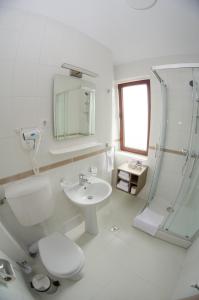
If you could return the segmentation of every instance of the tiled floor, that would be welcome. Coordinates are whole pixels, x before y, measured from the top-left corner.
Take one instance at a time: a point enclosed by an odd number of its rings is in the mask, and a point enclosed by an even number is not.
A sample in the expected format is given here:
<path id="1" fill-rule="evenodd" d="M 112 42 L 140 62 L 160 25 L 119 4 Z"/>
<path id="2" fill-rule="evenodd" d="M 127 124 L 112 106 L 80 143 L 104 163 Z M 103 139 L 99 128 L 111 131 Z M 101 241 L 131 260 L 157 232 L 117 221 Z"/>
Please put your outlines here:
<path id="1" fill-rule="evenodd" d="M 139 210 L 143 207 L 144 203 L 141 199 L 135 198 L 125 193 L 115 190 L 112 195 L 108 204 L 100 209 L 98 214 L 100 233 L 95 237 L 85 233 L 82 225 L 74 230 L 68 235 L 72 238 L 83 248 L 86 258 L 86 263 L 84 269 L 84 278 L 77 282 L 73 282 L 68 280 L 64 280 L 59 290 L 55 295 L 49 296 L 45 299 L 68 300 L 170 300 L 179 275 L 185 254 L 185 250 L 152 237 L 136 229 L 131 226 L 133 218 Z M 118 226 L 119 230 L 111 233 L 110 228 L 114 225 Z"/>

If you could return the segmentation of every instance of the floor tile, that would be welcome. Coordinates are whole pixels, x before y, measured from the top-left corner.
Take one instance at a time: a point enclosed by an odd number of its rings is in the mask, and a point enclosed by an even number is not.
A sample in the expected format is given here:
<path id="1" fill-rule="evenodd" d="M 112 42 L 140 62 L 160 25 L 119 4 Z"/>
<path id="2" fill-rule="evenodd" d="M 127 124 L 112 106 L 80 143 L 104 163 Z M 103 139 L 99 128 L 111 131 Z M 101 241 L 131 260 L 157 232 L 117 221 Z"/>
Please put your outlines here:
<path id="1" fill-rule="evenodd" d="M 67 280 L 62 280 L 62 285 L 56 295 L 48 296 L 49 299 L 64 300 L 146 300 L 170 300 L 181 270 L 182 265 L 186 251 L 179 247 L 175 246 L 151 236 L 131 226 L 136 215 L 145 205 L 145 201 L 138 197 L 133 197 L 117 190 L 114 190 L 108 202 L 98 210 L 99 235 L 93 236 L 84 232 L 84 225 L 83 223 L 67 234 L 72 239 L 82 248 L 85 254 L 86 262 L 83 272 L 85 276 L 80 281 L 74 282 Z M 111 227 L 114 225 L 118 227 L 118 231 L 111 231 Z"/>

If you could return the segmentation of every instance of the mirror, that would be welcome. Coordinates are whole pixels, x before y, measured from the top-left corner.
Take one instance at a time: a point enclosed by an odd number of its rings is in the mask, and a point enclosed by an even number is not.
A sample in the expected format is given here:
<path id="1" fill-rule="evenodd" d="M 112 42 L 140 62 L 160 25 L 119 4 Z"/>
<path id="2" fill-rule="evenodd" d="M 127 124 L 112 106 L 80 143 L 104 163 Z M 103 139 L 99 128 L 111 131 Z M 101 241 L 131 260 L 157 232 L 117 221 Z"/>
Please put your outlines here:
<path id="1" fill-rule="evenodd" d="M 95 134 L 95 85 L 91 82 L 78 78 L 68 76 L 60 75 L 56 75 L 54 78 L 54 137 L 57 139 L 65 139 L 68 137 L 77 136 L 86 136 Z"/>

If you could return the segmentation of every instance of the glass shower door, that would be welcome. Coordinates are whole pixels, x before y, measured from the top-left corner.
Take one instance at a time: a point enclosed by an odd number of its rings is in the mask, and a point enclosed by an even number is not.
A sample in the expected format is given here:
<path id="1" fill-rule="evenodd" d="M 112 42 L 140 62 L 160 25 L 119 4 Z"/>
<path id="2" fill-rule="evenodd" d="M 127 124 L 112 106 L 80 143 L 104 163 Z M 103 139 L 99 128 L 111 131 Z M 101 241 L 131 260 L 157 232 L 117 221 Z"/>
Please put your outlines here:
<path id="1" fill-rule="evenodd" d="M 192 87 L 192 96 L 193 106 L 192 123 L 188 146 L 184 164 L 182 171 L 184 174 L 183 180 L 182 180 L 179 191 L 171 211 L 164 224 L 163 229 L 191 240 L 199 229 L 199 86 L 198 88 L 199 71 L 195 69 L 193 72 L 193 80 L 189 82 Z"/>

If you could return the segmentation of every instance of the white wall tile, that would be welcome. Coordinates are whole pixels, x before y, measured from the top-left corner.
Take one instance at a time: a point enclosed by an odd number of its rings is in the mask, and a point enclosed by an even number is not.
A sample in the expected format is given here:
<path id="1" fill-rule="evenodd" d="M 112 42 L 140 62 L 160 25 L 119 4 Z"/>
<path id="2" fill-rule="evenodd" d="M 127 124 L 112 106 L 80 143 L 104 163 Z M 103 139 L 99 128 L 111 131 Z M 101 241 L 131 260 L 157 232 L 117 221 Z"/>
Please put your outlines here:
<path id="1" fill-rule="evenodd" d="M 34 62 L 38 63 L 39 61 L 41 49 L 41 43 L 43 38 L 45 25 L 45 19 L 41 17 L 31 16 L 26 16 L 24 21 L 24 25 L 21 31 L 20 31 L 18 47 L 17 48 L 17 57 L 16 55 L 17 60 L 27 60 L 27 64 L 29 62 Z"/>
<path id="2" fill-rule="evenodd" d="M 0 138 L 10 136 L 16 136 L 16 129 L 23 128 L 39 127 L 40 128 L 43 126 L 42 123 L 45 119 L 49 125 L 52 119 L 52 104 L 49 98 L 29 97 L 1 97 L 1 101 L 0 120 Z M 22 117 L 23 114 L 23 119 Z"/>
<path id="3" fill-rule="evenodd" d="M 13 100 L 11 104 L 12 108 L 11 116 L 13 120 L 13 128 L 34 127 L 41 127 L 42 121 L 46 119 L 49 123 L 52 119 L 52 112 L 51 101 L 49 101 L 49 98 L 31 97 L 16 97 L 11 99 Z M 22 117 L 23 114 L 23 119 Z"/>
<path id="4" fill-rule="evenodd" d="M 21 148 L 21 147 L 18 135 L 14 137 L 10 137 L 2 138 L 0 140 L 0 154 L 1 160 L 0 177 L 4 177 L 9 176 L 12 174 L 15 174 L 19 172 L 16 170 L 27 170 L 31 169 L 31 166 L 29 156 L 27 152 Z"/>
<path id="5" fill-rule="evenodd" d="M 63 49 L 64 29 L 62 25 L 58 23 L 51 21 L 46 24 L 46 27 L 44 31 L 44 37 L 42 41 L 42 46 L 41 51 L 40 62 L 41 64 L 54 65 L 60 65 L 64 62 L 63 59 L 63 53 L 64 53 Z M 70 42 L 70 37 L 69 35 L 69 41 L 67 42 Z"/>
<path id="6" fill-rule="evenodd" d="M 41 97 L 48 97 L 52 103 L 53 100 L 53 81 L 55 74 L 59 74 L 63 71 L 62 70 L 60 67 L 54 66 L 40 65 L 38 66 L 37 85 L 37 94 Z"/>
<path id="7" fill-rule="evenodd" d="M 1 221 L 0 223 L 0 234 L 1 244 L 0 251 L 2 250 L 14 260 L 21 260 L 25 258 L 26 256 L 25 252 L 24 251 L 16 241 L 10 234 L 7 230 L 3 225 Z"/>
<path id="8" fill-rule="evenodd" d="M 12 111 L 11 102 L 11 98 L 9 97 L 2 97 L 1 95 L 0 100 L 1 105 L 0 114 L 0 138 L 9 136 L 13 135 L 12 126 L 12 121 L 11 117 Z"/>
<path id="9" fill-rule="evenodd" d="M 14 68 L 14 75 L 13 94 L 16 96 L 29 97 L 33 97 L 38 95 L 37 92 L 37 83 L 38 69 L 38 65 L 33 63 L 21 62 L 17 61 Z"/>
<path id="10" fill-rule="evenodd" d="M 39 166 L 45 165 L 71 157 L 71 155 L 54 156 L 48 152 L 51 147 L 65 146 L 84 143 L 88 141 L 97 140 L 104 142 L 111 140 L 111 95 L 106 93 L 106 88 L 111 88 L 112 80 L 112 60 L 110 52 L 105 48 L 88 37 L 74 30 L 48 18 L 13 10 L 0 10 L 0 32 L 1 40 L 4 44 L 0 50 L 0 101 L 1 105 L 0 114 L 0 178 L 8 176 L 31 169 L 30 155 L 22 148 L 19 137 L 14 130 L 23 127 L 41 127 L 43 119 L 47 121 L 47 126 L 44 131 L 37 159 Z M 53 78 L 55 74 L 68 74 L 68 72 L 60 67 L 64 61 L 94 71 L 99 74 L 99 78 L 95 80 L 97 92 L 96 105 L 96 120 L 97 128 L 95 136 L 59 142 L 53 138 Z M 90 159 L 81 161 L 47 172 L 50 177 L 56 204 L 53 216 L 45 223 L 43 228 L 39 225 L 33 228 L 21 228 L 8 206 L 4 209 L 2 218 L 9 231 L 23 244 L 30 243 L 43 235 L 56 230 L 61 230 L 65 222 L 80 213 L 79 209 L 72 204 L 65 196 L 61 190 L 59 183 L 63 176 L 70 180 L 77 180 L 79 172 L 83 169 L 87 169 L 90 164 L 98 166 L 100 176 L 105 176 L 105 155 Z"/>
<path id="11" fill-rule="evenodd" d="M 0 60 L 0 96 L 9 96 L 13 95 L 13 75 L 14 65 L 14 61 L 9 61 L 11 60 L 6 61 L 4 60 Z"/>
<path id="12" fill-rule="evenodd" d="M 11 60 L 16 58 L 17 47 L 18 45 L 19 35 L 19 31 L 8 29 L 1 29 L 0 27 L 0 38 L 1 42 L 0 53 L 0 59 Z"/>
<path id="13" fill-rule="evenodd" d="M 24 23 L 24 13 L 23 15 L 20 11 L 16 10 L 9 9 L 1 7 L 0 12 L 0 28 L 3 29 L 15 29 L 13 30 L 21 29 Z"/>

